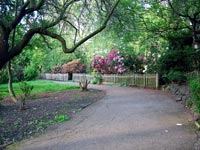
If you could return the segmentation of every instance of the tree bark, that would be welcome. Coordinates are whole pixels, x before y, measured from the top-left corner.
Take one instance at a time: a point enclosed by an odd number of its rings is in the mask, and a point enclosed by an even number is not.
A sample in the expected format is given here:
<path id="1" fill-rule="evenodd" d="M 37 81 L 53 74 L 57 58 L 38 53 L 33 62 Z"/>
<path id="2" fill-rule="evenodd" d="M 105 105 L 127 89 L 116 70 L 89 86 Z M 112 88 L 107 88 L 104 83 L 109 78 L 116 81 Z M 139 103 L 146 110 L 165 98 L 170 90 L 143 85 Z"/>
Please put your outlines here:
<path id="1" fill-rule="evenodd" d="M 11 62 L 9 61 L 7 65 L 7 70 L 9 79 L 8 83 L 8 87 L 9 93 L 13 102 L 16 103 L 17 103 L 17 99 L 13 89 L 12 82 L 13 79 L 12 74 L 11 66 Z"/>

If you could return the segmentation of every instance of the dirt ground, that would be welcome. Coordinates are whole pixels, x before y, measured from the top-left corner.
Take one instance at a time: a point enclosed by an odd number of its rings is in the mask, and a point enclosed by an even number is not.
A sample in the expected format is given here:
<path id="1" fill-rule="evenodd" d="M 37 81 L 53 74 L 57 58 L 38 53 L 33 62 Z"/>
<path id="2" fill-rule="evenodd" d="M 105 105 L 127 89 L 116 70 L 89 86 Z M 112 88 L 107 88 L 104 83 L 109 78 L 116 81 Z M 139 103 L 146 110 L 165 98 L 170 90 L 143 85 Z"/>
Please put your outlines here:
<path id="1" fill-rule="evenodd" d="M 32 95 L 30 99 L 26 103 L 26 110 L 22 111 L 19 110 L 19 105 L 13 104 L 9 98 L 4 99 L 1 103 L 0 112 L 0 149 L 3 149 L 5 146 L 17 141 L 19 141 L 28 137 L 35 136 L 49 129 L 51 130 L 56 128 L 60 124 L 55 121 L 55 116 L 59 116 L 59 115 L 72 117 L 73 114 L 83 109 L 89 105 L 101 99 L 105 94 L 105 92 L 96 90 L 92 90 L 85 92 L 80 92 L 80 90 L 71 90 L 69 91 L 57 92 Z"/>

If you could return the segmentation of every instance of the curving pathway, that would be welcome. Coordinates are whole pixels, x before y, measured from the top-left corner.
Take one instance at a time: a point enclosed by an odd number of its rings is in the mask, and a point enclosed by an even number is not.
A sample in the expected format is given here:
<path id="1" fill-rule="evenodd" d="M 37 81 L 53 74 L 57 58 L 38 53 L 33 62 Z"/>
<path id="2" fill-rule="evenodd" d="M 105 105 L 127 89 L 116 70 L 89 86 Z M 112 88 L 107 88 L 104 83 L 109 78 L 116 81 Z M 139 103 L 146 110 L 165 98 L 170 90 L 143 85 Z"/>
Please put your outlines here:
<path id="1" fill-rule="evenodd" d="M 93 88 L 106 90 L 107 94 L 104 99 L 95 103 L 78 113 L 69 121 L 63 124 L 56 129 L 38 137 L 24 141 L 19 144 L 13 146 L 9 149 L 26 150 L 190 150 L 194 149 L 194 145 L 196 138 L 194 128 L 188 120 L 188 117 L 182 105 L 178 104 L 165 93 L 161 91 L 123 87 L 109 86 L 93 86 Z"/>

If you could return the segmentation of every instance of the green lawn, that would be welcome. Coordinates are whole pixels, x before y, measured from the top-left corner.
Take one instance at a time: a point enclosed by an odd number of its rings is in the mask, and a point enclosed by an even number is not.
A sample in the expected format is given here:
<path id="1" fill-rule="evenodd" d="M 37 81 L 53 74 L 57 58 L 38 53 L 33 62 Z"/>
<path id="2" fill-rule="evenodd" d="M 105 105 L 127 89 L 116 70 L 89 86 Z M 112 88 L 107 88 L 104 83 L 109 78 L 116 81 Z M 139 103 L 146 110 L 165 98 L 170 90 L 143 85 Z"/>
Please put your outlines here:
<path id="1" fill-rule="evenodd" d="M 38 81 L 30 81 L 26 82 L 30 85 L 34 85 L 32 86 L 34 87 L 31 93 L 32 94 L 37 94 L 39 93 L 50 92 L 60 91 L 67 90 L 80 88 L 78 86 L 62 84 L 57 83 L 50 81 L 40 80 L 36 80 Z M 0 84 L 0 96 L 3 97 L 8 97 L 9 95 L 8 89 L 8 85 L 6 84 Z M 13 83 L 13 87 L 16 94 L 16 95 L 20 95 L 21 93 L 21 89 L 20 91 L 19 84 L 17 83 Z"/>

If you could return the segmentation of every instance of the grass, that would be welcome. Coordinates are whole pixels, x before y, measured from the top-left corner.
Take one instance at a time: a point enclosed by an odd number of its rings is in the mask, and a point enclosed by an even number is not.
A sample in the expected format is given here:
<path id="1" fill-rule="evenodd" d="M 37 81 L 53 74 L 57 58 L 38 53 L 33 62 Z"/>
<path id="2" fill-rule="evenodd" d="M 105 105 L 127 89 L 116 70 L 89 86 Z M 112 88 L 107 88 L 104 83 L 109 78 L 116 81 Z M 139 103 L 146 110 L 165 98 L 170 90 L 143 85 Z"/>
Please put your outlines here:
<path id="1" fill-rule="evenodd" d="M 80 88 L 78 86 L 63 84 L 56 83 L 51 81 L 39 80 L 35 80 L 37 81 L 28 81 L 26 82 L 30 85 L 34 85 L 32 86 L 34 87 L 31 93 L 32 94 L 36 94 L 48 92 L 52 92 L 68 90 Z M 9 96 L 8 85 L 6 84 L 0 84 L 0 95 L 3 99 L 3 97 L 7 97 Z M 19 83 L 13 83 L 13 88 L 17 96 L 21 94 L 22 92 L 19 87 Z"/>

